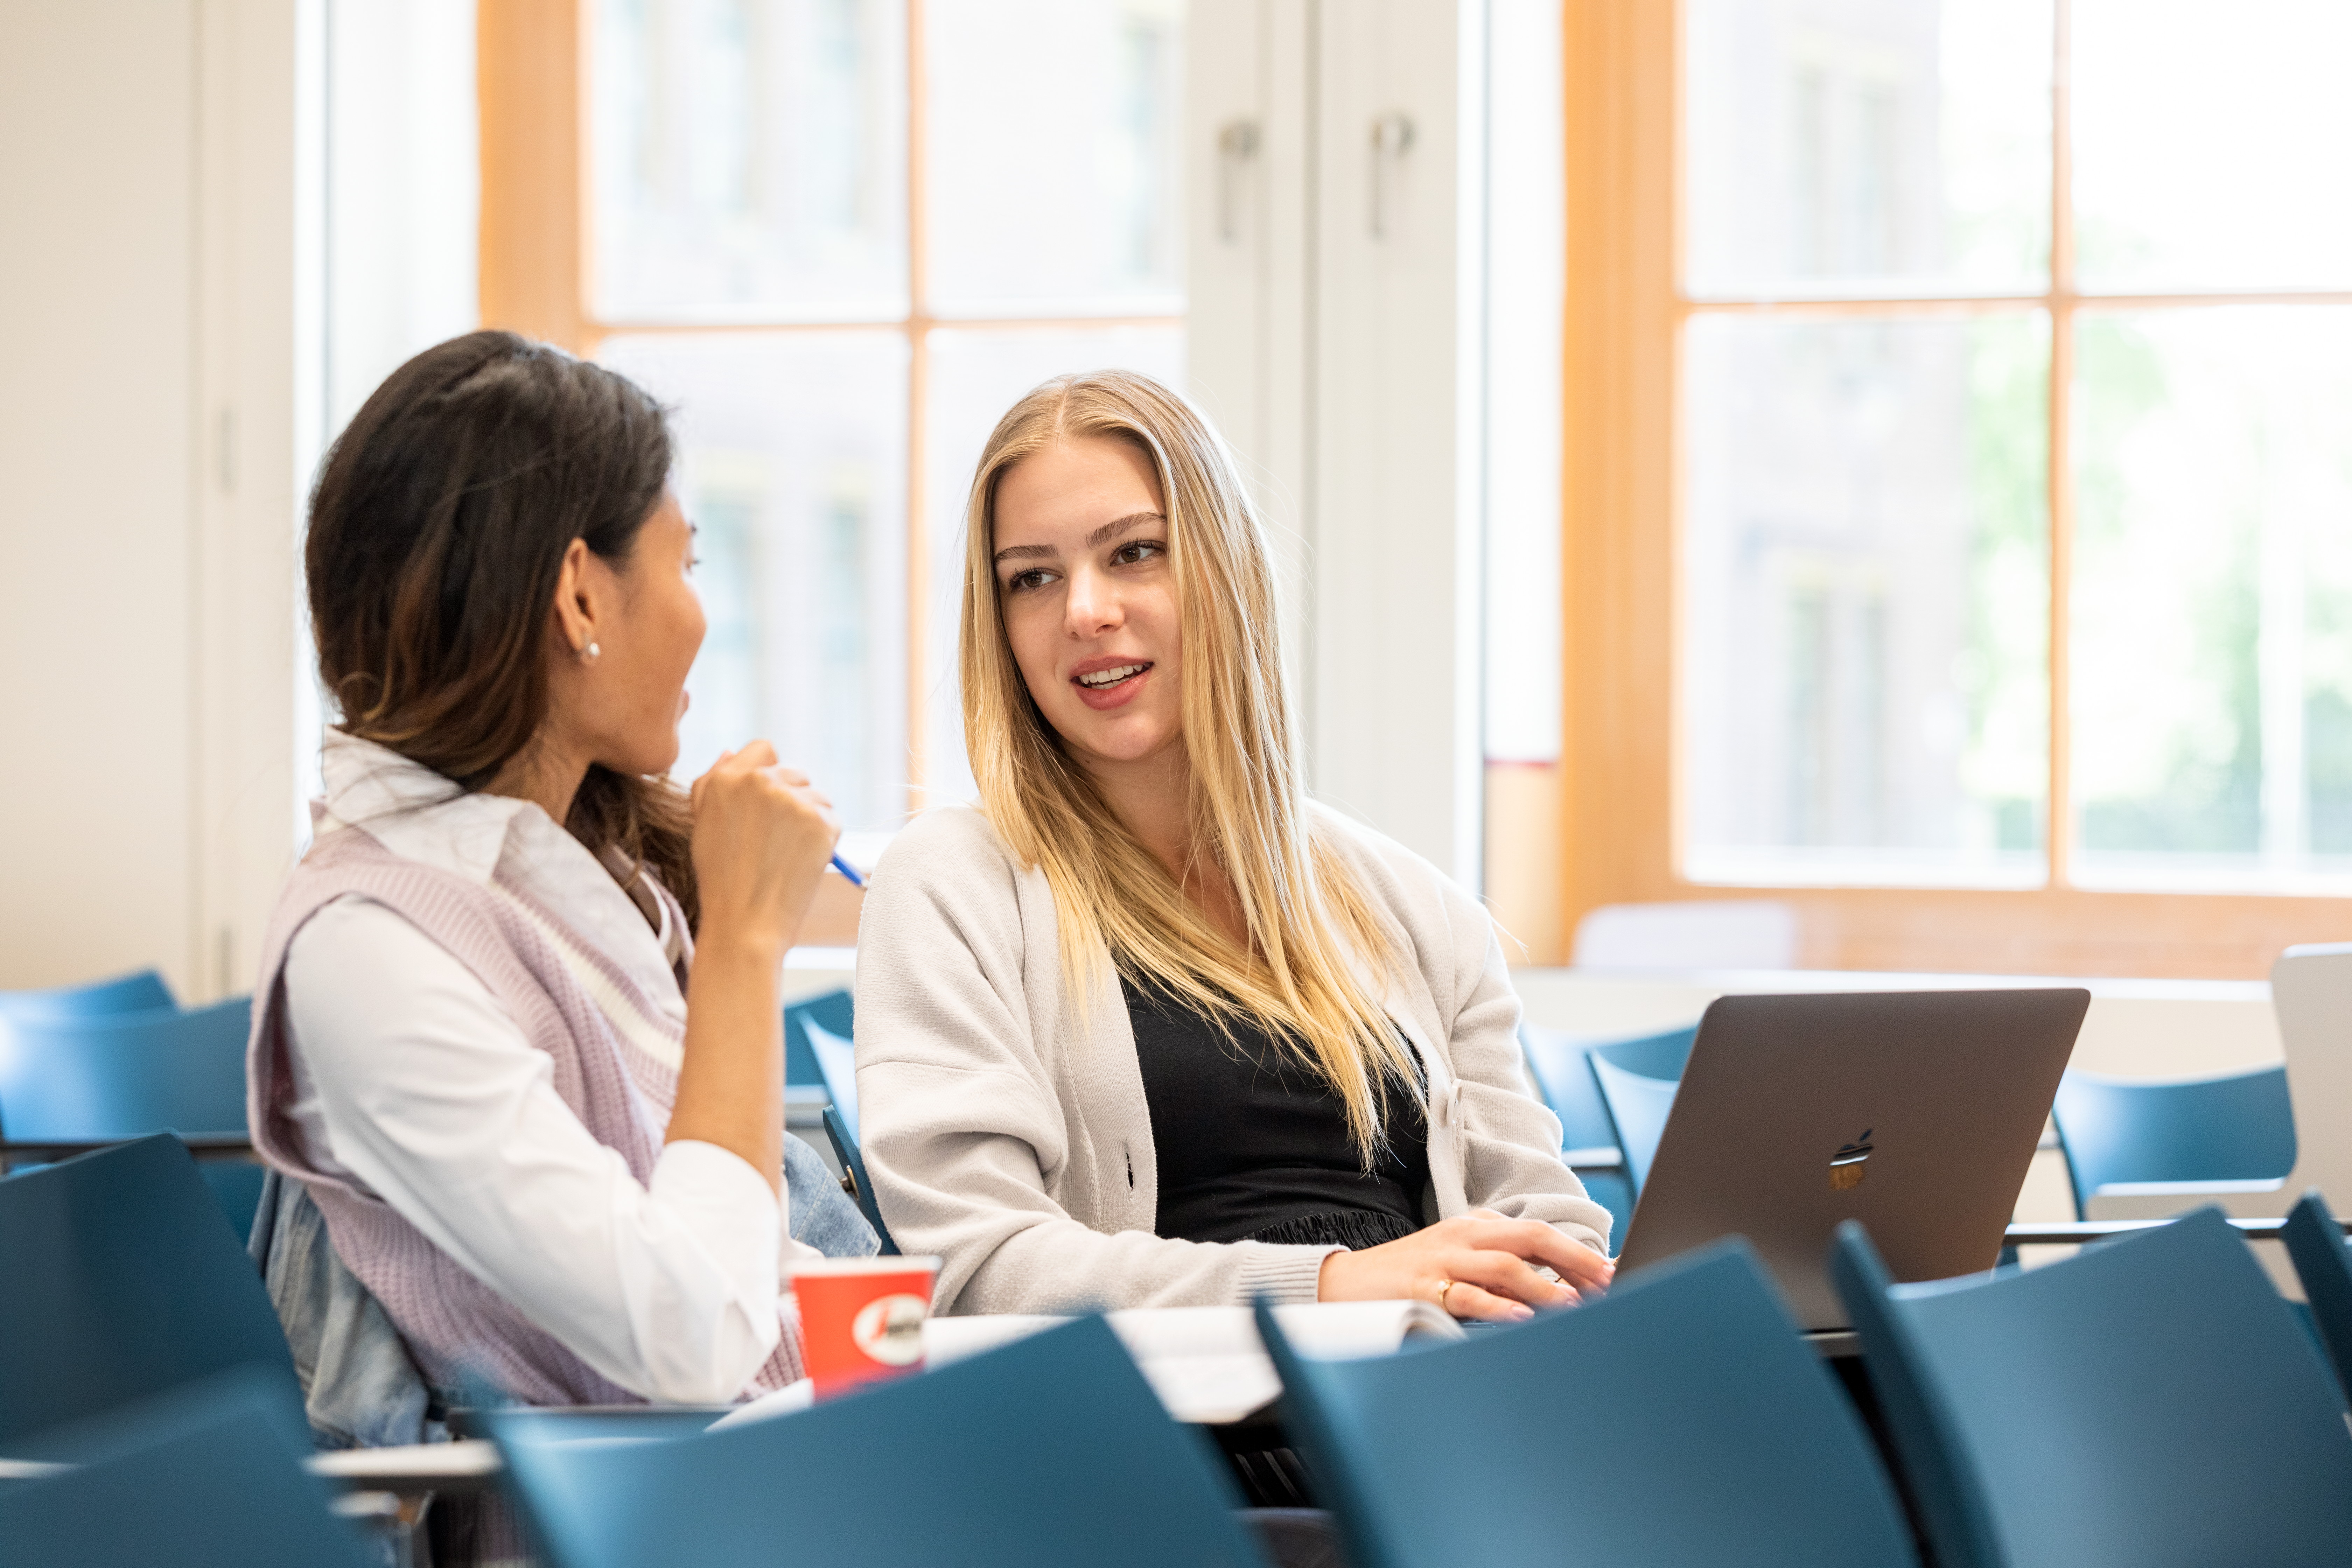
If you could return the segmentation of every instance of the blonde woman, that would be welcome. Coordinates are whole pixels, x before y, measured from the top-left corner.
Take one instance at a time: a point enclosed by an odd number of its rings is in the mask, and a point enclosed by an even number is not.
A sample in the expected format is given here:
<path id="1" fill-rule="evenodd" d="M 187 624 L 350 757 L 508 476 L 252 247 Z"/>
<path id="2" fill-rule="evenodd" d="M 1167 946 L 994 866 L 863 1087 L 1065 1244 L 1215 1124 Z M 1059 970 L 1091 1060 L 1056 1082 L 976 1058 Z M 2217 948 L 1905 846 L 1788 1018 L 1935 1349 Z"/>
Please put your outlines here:
<path id="1" fill-rule="evenodd" d="M 940 1306 L 959 1312 L 1065 1311 L 1106 1307 L 1415 1297 L 1466 1319 L 1513 1320 L 1606 1285 L 1606 1215 L 1559 1161 L 1559 1124 L 1522 1089 L 1516 999 L 1490 919 L 1476 901 L 1413 853 L 1307 799 L 1284 685 L 1270 552 L 1230 454 L 1196 410 L 1146 376 L 1111 371 L 1046 383 L 1007 413 L 987 444 L 971 492 L 961 649 L 964 721 L 981 804 L 931 810 L 904 830 L 877 869 L 859 935 L 856 1045 L 865 1152 L 883 1217 L 903 1249 L 940 1255 Z"/>

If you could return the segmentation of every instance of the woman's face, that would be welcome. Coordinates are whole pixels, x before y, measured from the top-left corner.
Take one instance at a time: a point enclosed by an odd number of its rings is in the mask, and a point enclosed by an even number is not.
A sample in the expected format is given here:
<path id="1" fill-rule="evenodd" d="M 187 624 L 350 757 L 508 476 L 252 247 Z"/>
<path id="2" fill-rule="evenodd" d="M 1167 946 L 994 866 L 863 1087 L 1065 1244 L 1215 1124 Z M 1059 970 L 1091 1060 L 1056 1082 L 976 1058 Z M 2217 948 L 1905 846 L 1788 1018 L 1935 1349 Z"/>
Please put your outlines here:
<path id="1" fill-rule="evenodd" d="M 679 754 L 678 724 L 688 703 L 684 684 L 707 631 L 707 620 L 691 579 L 695 535 L 674 495 L 666 492 L 625 560 L 610 563 L 588 552 L 583 565 L 580 586 L 594 608 L 589 634 L 599 648 L 597 658 L 571 665 L 570 723 L 589 760 L 629 774 L 664 774 Z"/>
<path id="2" fill-rule="evenodd" d="M 1084 437 L 1039 450 L 1005 471 L 997 482 L 992 549 L 1003 619 L 1014 659 L 1035 703 L 1077 759 L 1092 766 L 1137 763 L 1157 757 L 1180 740 L 1181 642 L 1175 587 L 1169 560 L 1164 500 L 1153 465 L 1139 448 L 1122 438 Z"/>

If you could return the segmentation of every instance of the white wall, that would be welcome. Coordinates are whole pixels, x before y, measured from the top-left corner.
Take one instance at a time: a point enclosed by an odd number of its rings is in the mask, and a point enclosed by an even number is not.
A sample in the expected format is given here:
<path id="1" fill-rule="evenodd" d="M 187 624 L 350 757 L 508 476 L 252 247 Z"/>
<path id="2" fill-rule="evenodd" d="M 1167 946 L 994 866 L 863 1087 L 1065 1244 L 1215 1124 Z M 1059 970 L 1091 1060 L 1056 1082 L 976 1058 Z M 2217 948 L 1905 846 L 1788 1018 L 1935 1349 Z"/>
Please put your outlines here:
<path id="1" fill-rule="evenodd" d="M 9 226 L 0 264 L 0 467 L 11 489 L 0 551 L 0 986 L 48 985 L 154 963 L 187 998 L 205 997 L 248 984 L 261 922 L 290 858 L 295 321 L 299 318 L 295 209 L 297 0 L 97 0 L 28 5 L 0 6 L 0 207 Z"/>

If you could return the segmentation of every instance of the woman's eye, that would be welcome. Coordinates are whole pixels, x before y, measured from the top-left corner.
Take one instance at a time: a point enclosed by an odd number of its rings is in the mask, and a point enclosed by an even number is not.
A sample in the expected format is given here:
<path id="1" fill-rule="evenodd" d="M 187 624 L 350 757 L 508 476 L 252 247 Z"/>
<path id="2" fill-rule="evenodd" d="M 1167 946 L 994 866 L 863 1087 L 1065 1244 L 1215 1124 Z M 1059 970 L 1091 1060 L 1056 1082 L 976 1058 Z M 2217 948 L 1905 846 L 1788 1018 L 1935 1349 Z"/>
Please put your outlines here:
<path id="1" fill-rule="evenodd" d="M 1039 568 L 1017 573 L 1009 578 L 1007 584 L 1008 591 L 1017 593 L 1041 586 L 1051 580 L 1051 574 L 1045 569 Z"/>
<path id="2" fill-rule="evenodd" d="M 1129 565 L 1139 564 L 1164 552 L 1164 544 L 1152 541 L 1129 541 L 1114 552 L 1112 560 L 1115 564 Z"/>

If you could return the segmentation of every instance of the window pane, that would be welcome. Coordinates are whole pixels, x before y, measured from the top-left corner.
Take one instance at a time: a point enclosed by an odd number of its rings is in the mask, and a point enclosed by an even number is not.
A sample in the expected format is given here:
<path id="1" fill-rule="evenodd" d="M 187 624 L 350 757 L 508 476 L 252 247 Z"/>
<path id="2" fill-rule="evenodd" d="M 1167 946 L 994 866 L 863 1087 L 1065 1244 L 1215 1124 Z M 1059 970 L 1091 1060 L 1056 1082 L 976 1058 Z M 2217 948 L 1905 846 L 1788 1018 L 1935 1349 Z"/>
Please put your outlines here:
<path id="1" fill-rule="evenodd" d="M 2352 428 L 2352 309 L 2252 307 L 2110 315 L 2086 312 L 2078 326 L 2075 475 L 2077 504 L 2073 628 L 2073 776 L 2080 823 L 2079 879 L 2097 884 L 2292 886 L 2315 876 L 2352 877 L 2352 474 L 2344 435 Z"/>
<path id="2" fill-rule="evenodd" d="M 897 0 L 597 0 L 594 13 L 592 147 L 594 191 L 594 308 L 604 320 L 816 320 L 898 316 L 906 309 L 904 15 Z"/>
<path id="3" fill-rule="evenodd" d="M 1181 0 L 935 0 L 927 6 L 929 288 L 933 309 L 943 315 L 1174 314 L 1181 310 Z"/>
<path id="4" fill-rule="evenodd" d="M 1685 83 L 1689 291 L 1701 297 L 2041 290 L 2046 284 L 2049 245 L 2053 20 L 2049 0 L 1688 0 Z"/>
<path id="5" fill-rule="evenodd" d="M 2352 206 L 2341 198 L 2343 155 L 2352 142 L 2352 92 L 2346 89 L 2346 65 L 2352 58 L 2352 8 L 2340 0 L 2272 0 L 2219 7 L 2189 0 L 2076 0 L 2073 12 L 2074 197 L 2077 213 L 2079 278 L 2085 288 L 2136 290 L 2352 285 Z"/>
<path id="6" fill-rule="evenodd" d="M 2037 313 L 1972 320 L 1795 321 L 1744 316 L 1699 316 L 1688 329 L 1682 729 L 1688 874 L 1698 880 L 2030 883 L 2042 879 L 2047 744 L 2046 320 Z"/>
<path id="7" fill-rule="evenodd" d="M 930 333 L 930 406 L 926 460 L 930 577 L 926 776 L 930 801 L 976 797 L 963 742 L 956 654 L 963 574 L 965 507 L 979 456 L 996 423 L 1019 397 L 1053 375 L 1106 368 L 1139 370 L 1180 390 L 1183 387 L 1183 338 L 1176 328 L 1116 328 L 1070 331 L 942 330 Z"/>
<path id="8" fill-rule="evenodd" d="M 897 827 L 906 806 L 906 342 L 898 331 L 626 337 L 608 341 L 603 359 L 677 407 L 680 500 L 698 530 L 697 578 L 710 627 L 692 674 L 677 777 L 694 777 L 723 751 L 763 736 L 828 793 L 853 831 Z"/>

